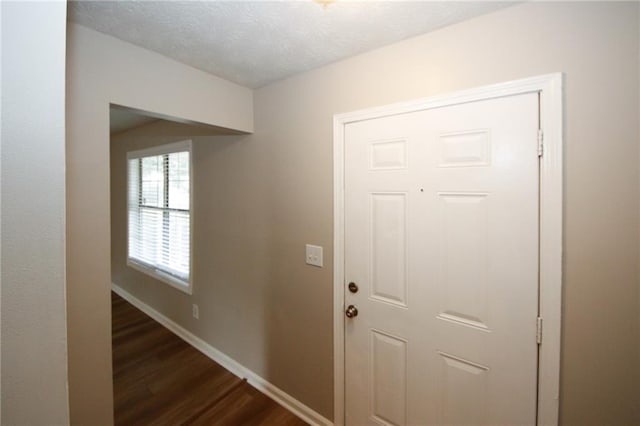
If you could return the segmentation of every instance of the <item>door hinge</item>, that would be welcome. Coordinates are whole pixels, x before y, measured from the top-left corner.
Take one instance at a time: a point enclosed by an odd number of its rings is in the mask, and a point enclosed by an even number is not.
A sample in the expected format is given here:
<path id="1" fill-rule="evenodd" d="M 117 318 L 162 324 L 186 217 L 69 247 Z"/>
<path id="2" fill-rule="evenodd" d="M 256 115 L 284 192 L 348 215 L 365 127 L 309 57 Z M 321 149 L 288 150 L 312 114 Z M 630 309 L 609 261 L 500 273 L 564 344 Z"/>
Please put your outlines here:
<path id="1" fill-rule="evenodd" d="M 536 324 L 536 340 L 538 345 L 540 345 L 542 342 L 542 332 L 543 320 L 541 317 L 537 317 Z"/>
<path id="2" fill-rule="evenodd" d="M 539 129 L 538 132 L 538 150 L 537 148 L 538 156 L 541 157 L 542 157 L 544 149 L 543 133 L 542 129 Z"/>

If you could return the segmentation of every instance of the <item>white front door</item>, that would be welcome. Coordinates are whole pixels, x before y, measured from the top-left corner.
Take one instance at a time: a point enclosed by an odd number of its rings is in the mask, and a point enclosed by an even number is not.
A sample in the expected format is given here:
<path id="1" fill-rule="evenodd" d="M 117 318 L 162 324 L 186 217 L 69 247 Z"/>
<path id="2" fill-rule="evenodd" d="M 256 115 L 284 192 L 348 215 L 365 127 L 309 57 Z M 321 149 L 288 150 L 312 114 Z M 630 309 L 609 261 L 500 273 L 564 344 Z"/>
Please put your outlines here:
<path id="1" fill-rule="evenodd" d="M 538 307 L 539 195 L 538 149 L 539 101 L 537 92 L 419 111 L 346 124 L 345 130 L 345 306 L 353 305 L 345 322 L 345 405 L 347 425 L 381 424 L 405 425 L 442 424 L 460 425 L 529 424 L 536 423 L 538 348 L 536 338 Z"/>

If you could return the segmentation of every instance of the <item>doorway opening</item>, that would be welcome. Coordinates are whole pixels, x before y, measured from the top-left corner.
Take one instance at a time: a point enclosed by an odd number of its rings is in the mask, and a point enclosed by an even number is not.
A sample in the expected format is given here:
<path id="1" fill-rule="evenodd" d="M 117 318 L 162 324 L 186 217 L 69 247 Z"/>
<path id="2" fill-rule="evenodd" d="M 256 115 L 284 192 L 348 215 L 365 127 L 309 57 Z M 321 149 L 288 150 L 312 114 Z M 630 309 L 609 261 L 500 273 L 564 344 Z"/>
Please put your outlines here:
<path id="1" fill-rule="evenodd" d="M 183 322 L 203 320 L 198 318 L 198 298 L 204 281 L 191 281 L 191 271 L 196 260 L 192 242 L 198 243 L 190 223 L 196 213 L 193 208 L 194 170 L 194 153 L 206 158 L 215 148 L 229 145 L 244 133 L 187 121 L 178 118 L 117 105 L 110 105 L 111 268 L 112 356 L 115 424 L 128 424 L 133 421 L 188 422 L 207 422 L 214 418 L 224 418 L 233 423 L 235 419 L 253 418 L 258 424 L 263 416 L 276 418 L 296 424 L 304 423 L 287 410 L 257 390 L 244 379 L 211 358 L 159 320 L 160 312 L 177 317 L 180 311 L 190 313 L 179 318 Z M 200 211 L 201 224 L 208 219 L 208 215 Z M 130 238 L 132 232 L 138 232 L 139 239 Z M 207 190 L 200 185 L 196 196 Z M 181 285 L 188 280 L 189 286 Z"/>

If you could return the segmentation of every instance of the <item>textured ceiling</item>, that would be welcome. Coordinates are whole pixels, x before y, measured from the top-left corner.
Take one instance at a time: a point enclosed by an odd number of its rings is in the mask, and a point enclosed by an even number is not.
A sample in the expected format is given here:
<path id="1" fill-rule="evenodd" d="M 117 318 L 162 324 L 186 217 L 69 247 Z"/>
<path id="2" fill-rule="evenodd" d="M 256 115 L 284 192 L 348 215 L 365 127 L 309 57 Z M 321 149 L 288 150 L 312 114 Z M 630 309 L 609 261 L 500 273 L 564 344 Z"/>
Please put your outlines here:
<path id="1" fill-rule="evenodd" d="M 312 0 L 282 1 L 72 1 L 69 7 L 69 20 L 159 53 L 191 66 L 245 86 L 255 88 L 357 54 L 508 6 L 514 2 L 392 1 L 337 1 L 324 7 Z"/>

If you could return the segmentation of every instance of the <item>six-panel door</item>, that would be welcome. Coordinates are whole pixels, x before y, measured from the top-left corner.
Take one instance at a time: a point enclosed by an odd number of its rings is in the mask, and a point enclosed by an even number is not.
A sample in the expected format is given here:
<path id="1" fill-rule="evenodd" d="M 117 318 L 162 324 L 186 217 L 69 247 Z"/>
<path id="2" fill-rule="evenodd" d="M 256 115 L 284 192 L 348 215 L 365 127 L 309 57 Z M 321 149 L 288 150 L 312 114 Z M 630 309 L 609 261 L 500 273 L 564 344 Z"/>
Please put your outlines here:
<path id="1" fill-rule="evenodd" d="M 436 424 L 534 424 L 536 415 L 538 278 L 539 195 L 537 141 L 538 126 L 538 93 L 532 93 L 402 114 L 348 124 L 345 129 L 345 305 L 356 305 L 359 316 L 345 320 L 346 421 L 348 425 L 378 424 L 409 425 Z M 348 282 L 356 282 L 360 291 L 351 294 L 346 287 Z"/>

